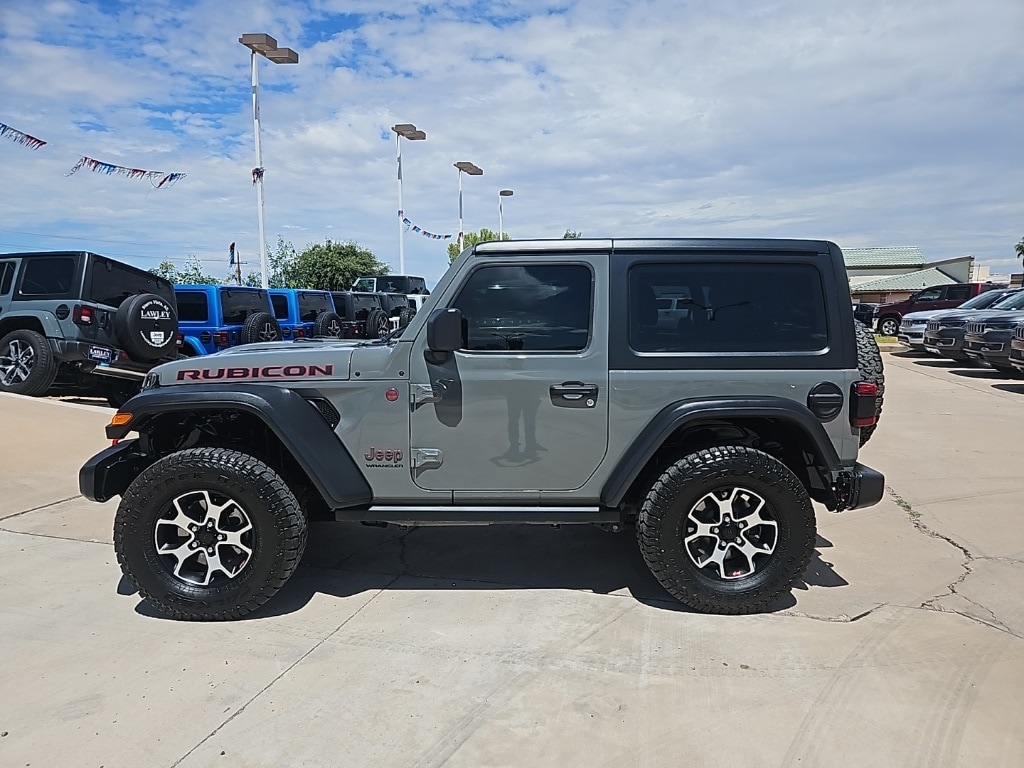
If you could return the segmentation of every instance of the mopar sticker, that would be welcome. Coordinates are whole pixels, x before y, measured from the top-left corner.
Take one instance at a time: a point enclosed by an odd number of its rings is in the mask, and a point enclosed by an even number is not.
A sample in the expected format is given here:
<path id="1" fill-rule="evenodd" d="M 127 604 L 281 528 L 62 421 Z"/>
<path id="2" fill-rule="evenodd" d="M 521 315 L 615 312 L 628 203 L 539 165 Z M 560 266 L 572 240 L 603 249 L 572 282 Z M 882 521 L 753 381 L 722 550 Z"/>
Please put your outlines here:
<path id="1" fill-rule="evenodd" d="M 201 381 L 225 379 L 259 379 L 300 378 L 323 376 L 334 376 L 334 364 L 321 366 L 313 365 L 298 365 L 278 366 L 189 369 L 178 370 L 176 377 L 176 381 Z"/>

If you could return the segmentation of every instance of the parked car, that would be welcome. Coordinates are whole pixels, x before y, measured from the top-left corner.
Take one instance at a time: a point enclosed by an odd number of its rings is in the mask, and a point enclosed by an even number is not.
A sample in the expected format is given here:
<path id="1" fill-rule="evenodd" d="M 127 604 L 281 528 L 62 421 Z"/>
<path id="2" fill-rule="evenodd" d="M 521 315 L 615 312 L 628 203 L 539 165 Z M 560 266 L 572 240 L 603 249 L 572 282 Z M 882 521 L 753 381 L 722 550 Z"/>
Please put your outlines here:
<path id="1" fill-rule="evenodd" d="M 964 340 L 964 354 L 973 360 L 983 362 L 1000 372 L 1013 374 L 1017 372 L 1009 361 L 1010 346 L 1016 329 L 1024 320 L 1024 308 L 991 314 L 982 314 L 971 317 L 967 325 Z"/>
<path id="2" fill-rule="evenodd" d="M 874 324 L 874 317 L 878 304 L 874 303 L 861 302 L 853 305 L 854 314 L 854 318 L 868 327 L 872 328 Z"/>
<path id="3" fill-rule="evenodd" d="M 389 319 L 381 304 L 380 294 L 351 291 L 331 293 L 336 312 L 340 318 L 342 331 L 341 338 L 354 338 L 377 339 L 386 334 L 389 328 Z"/>
<path id="4" fill-rule="evenodd" d="M 342 330 L 342 319 L 336 312 L 330 292 L 317 290 L 278 288 L 273 288 L 269 290 L 274 315 L 281 325 L 283 337 L 287 339 L 322 337 L 340 337 Z"/>
<path id="5" fill-rule="evenodd" d="M 422 306 L 430 292 L 423 277 L 404 275 L 379 275 L 358 277 L 352 288 L 353 291 L 381 293 L 382 306 L 389 316 L 398 320 L 392 322 L 392 327 L 401 327 L 407 324 L 410 319 Z"/>
<path id="6" fill-rule="evenodd" d="M 243 344 L 278 341 L 282 340 L 282 330 L 273 315 L 267 290 L 242 286 L 214 285 L 197 285 L 175 285 L 174 290 L 177 300 L 180 326 L 183 337 L 181 353 L 188 356 L 205 355 Z"/>
<path id="7" fill-rule="evenodd" d="M 1024 324 L 1018 326 L 1014 333 L 1014 337 L 1011 342 L 1011 347 L 1009 359 L 1010 365 L 1019 373 L 1024 374 Z"/>
<path id="8" fill-rule="evenodd" d="M 876 309 L 877 331 L 884 336 L 896 336 L 903 316 L 910 312 L 925 310 L 956 308 L 970 298 L 986 291 L 999 288 L 999 284 L 975 282 L 949 285 L 932 286 L 917 292 L 904 301 L 882 304 Z"/>
<path id="9" fill-rule="evenodd" d="M 145 374 L 155 365 L 177 358 L 178 318 L 173 288 L 169 282 L 143 270 L 96 253 L 77 251 L 0 254 L 0 392 L 37 396 L 45 394 L 53 385 L 90 389 L 118 405 L 137 391 Z"/>
<path id="10" fill-rule="evenodd" d="M 981 310 L 960 310 L 948 313 L 942 313 L 930 319 L 925 331 L 925 347 L 928 351 L 959 362 L 970 362 L 971 358 L 964 353 L 964 340 L 967 323 Z M 999 299 L 988 308 L 987 312 L 1011 311 L 1024 308 L 1024 289 L 1014 288 L 991 292 L 999 295 Z"/>
<path id="11" fill-rule="evenodd" d="M 916 351 L 926 351 L 925 336 L 929 322 L 935 317 L 948 314 L 948 310 L 935 309 L 908 313 L 903 317 L 897 338 L 900 344 Z M 980 310 L 989 308 L 1017 289 L 1000 289 L 987 291 L 977 295 L 957 307 L 957 311 Z"/>

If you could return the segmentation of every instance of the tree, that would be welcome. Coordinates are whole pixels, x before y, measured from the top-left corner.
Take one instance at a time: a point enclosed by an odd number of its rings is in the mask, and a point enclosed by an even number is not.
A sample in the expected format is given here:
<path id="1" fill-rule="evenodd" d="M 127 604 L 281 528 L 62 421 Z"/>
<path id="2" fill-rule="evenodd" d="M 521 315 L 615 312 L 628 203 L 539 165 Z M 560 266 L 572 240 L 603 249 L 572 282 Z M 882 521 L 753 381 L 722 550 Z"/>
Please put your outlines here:
<path id="1" fill-rule="evenodd" d="M 487 228 L 482 228 L 478 233 L 470 232 L 464 234 L 463 241 L 463 249 L 468 248 L 481 242 L 504 240 L 508 240 L 512 239 L 510 233 L 504 232 L 499 239 L 498 233 Z M 460 252 L 457 241 L 447 245 L 447 250 L 450 262 L 451 264 L 457 258 Z"/>
<path id="2" fill-rule="evenodd" d="M 1024 237 L 1021 237 L 1020 241 L 1015 245 L 1015 249 L 1016 255 L 1024 261 Z"/>
<path id="3" fill-rule="evenodd" d="M 582 233 L 568 229 L 563 233 L 562 239 L 578 239 L 582 237 Z"/>
<path id="4" fill-rule="evenodd" d="M 339 291 L 348 290 L 360 275 L 383 275 L 389 273 L 389 267 L 378 260 L 373 253 L 353 242 L 338 243 L 328 239 L 323 243 L 310 244 L 299 254 L 282 262 L 284 282 L 287 287 Z M 282 249 L 283 241 L 279 240 L 278 248 L 286 257 L 290 243 Z"/>
<path id="5" fill-rule="evenodd" d="M 223 281 L 206 273 L 201 262 L 195 254 L 190 254 L 185 261 L 184 268 L 179 269 L 174 262 L 167 260 L 163 261 L 158 267 L 148 270 L 153 274 L 157 275 L 175 284 L 219 284 Z"/>

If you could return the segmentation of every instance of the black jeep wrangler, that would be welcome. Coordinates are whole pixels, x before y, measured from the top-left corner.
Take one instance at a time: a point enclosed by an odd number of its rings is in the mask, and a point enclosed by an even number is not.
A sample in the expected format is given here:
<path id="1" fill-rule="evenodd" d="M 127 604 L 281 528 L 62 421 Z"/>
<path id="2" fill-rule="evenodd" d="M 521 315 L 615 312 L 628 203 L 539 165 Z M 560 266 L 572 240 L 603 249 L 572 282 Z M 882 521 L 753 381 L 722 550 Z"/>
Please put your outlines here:
<path id="1" fill-rule="evenodd" d="M 171 283 L 146 271 L 92 252 L 56 252 L 0 254 L 0 392 L 37 396 L 45 394 L 54 384 L 94 390 L 107 397 L 116 407 L 137 391 L 146 373 L 157 364 L 178 358 L 178 322 L 175 297 Z"/>

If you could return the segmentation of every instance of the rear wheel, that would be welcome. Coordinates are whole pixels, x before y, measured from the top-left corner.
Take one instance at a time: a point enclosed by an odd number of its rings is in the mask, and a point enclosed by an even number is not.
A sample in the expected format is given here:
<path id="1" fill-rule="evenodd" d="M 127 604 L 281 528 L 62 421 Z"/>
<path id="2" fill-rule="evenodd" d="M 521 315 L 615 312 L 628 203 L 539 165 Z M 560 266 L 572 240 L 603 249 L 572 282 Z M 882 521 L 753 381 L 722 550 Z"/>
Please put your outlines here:
<path id="1" fill-rule="evenodd" d="M 860 428 L 860 446 L 865 445 L 871 437 L 876 429 L 882 410 L 884 390 L 884 374 L 882 356 L 872 333 L 860 323 L 855 323 L 859 375 L 862 381 L 873 383 L 879 388 L 875 403 L 875 424 Z"/>
<path id="2" fill-rule="evenodd" d="M 306 520 L 298 501 L 283 479 L 264 462 L 248 454 L 224 448 L 198 448 L 181 451 L 157 461 L 138 476 L 128 488 L 116 513 L 114 528 L 115 550 L 124 575 L 137 587 L 141 595 L 170 617 L 194 620 L 222 620 L 242 617 L 260 607 L 282 587 L 299 563 L 306 541 Z"/>
<path id="3" fill-rule="evenodd" d="M 387 333 L 389 326 L 389 319 L 387 314 L 381 309 L 376 308 L 371 310 L 368 314 L 366 322 L 366 331 L 367 337 L 373 339 L 380 338 Z"/>
<path id="4" fill-rule="evenodd" d="M 36 331 L 25 329 L 11 331 L 0 340 L 0 392 L 36 396 L 43 395 L 52 385 L 57 375 L 59 366 L 45 337 Z"/>
<path id="5" fill-rule="evenodd" d="M 655 577 L 671 595 L 695 610 L 711 613 L 740 614 L 762 610 L 788 590 L 805 571 L 813 550 L 816 531 L 814 513 L 808 494 L 792 470 L 764 452 L 740 446 L 721 446 L 693 453 L 672 464 L 651 487 L 638 516 L 637 534 L 643 556 Z"/>

